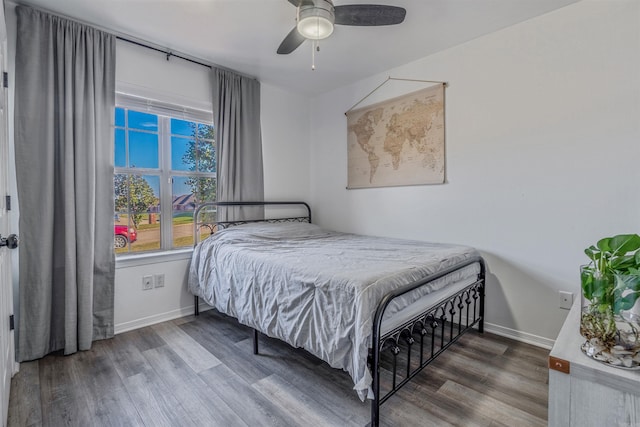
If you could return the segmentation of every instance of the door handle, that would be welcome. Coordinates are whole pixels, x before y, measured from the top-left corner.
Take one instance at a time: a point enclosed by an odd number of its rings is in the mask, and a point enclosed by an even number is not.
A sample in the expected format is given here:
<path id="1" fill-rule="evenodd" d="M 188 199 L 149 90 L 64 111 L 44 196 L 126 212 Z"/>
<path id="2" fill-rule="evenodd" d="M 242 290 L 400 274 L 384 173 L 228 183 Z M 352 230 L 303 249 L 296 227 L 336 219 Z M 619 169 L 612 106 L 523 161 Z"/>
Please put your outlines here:
<path id="1" fill-rule="evenodd" d="M 10 249 L 14 249 L 18 247 L 19 240 L 17 236 L 14 234 L 10 234 L 9 236 L 5 238 L 0 235 L 0 247 L 6 246 Z"/>

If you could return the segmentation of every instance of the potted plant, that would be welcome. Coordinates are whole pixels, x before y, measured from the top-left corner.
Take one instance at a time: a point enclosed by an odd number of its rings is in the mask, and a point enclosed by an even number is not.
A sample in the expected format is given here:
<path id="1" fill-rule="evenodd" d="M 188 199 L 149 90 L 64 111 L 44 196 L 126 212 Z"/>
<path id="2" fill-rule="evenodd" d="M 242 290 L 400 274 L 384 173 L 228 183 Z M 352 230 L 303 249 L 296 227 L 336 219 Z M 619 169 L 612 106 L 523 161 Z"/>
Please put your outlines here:
<path id="1" fill-rule="evenodd" d="M 581 267 L 582 305 L 580 329 L 581 334 L 586 340 L 582 347 L 583 352 L 594 359 L 615 366 L 627 368 L 640 368 L 640 304 L 638 300 L 640 296 L 640 236 L 636 234 L 626 234 L 602 239 L 584 251 L 591 261 L 589 264 Z"/>

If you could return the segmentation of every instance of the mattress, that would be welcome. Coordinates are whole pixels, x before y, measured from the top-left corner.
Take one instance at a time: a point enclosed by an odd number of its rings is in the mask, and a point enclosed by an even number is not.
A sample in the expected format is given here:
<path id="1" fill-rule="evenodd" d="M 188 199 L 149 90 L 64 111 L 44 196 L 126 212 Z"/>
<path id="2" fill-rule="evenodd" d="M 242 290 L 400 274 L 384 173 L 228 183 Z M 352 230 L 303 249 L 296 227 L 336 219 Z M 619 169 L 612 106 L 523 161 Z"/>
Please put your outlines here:
<path id="1" fill-rule="evenodd" d="M 354 382 L 354 388 L 362 399 L 369 395 L 372 378 L 367 366 L 368 349 L 371 344 L 372 322 L 378 303 L 386 293 L 479 255 L 476 250 L 466 246 L 358 235 L 327 230 L 308 223 L 254 223 L 232 227 L 218 232 L 195 247 L 190 267 L 188 285 L 191 292 L 219 311 L 236 318 L 242 323 L 296 347 L 303 348 L 336 368 L 347 370 Z M 390 305 L 383 319 L 383 329 L 391 327 L 413 313 L 418 302 L 427 297 L 434 301 L 451 294 L 448 288 L 455 289 L 474 282 L 480 270 L 479 264 L 474 263 L 426 285 Z"/>

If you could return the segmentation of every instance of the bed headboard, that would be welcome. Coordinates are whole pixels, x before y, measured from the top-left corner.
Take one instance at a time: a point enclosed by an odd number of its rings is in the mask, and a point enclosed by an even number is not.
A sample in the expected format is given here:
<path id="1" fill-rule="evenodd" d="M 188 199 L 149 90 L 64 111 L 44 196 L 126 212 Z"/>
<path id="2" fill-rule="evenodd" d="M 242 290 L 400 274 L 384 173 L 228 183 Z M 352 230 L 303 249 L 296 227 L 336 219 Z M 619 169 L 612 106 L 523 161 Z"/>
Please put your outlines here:
<path id="1" fill-rule="evenodd" d="M 250 223 L 261 222 L 277 223 L 280 222 L 304 222 L 311 223 L 311 211 L 310 207 L 306 202 L 298 201 L 240 201 L 236 202 L 209 202 L 198 205 L 194 213 L 194 245 L 205 238 L 219 230 L 238 225 Z M 235 220 L 231 219 L 223 220 L 218 220 L 218 207 L 261 207 L 259 213 L 244 219 Z"/>

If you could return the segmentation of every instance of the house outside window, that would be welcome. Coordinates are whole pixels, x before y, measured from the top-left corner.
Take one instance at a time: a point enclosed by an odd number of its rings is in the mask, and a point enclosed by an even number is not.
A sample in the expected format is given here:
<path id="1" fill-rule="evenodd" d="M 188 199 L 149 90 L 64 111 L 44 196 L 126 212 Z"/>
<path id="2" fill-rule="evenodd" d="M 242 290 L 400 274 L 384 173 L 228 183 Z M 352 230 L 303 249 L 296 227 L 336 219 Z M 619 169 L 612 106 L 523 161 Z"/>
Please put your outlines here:
<path id="1" fill-rule="evenodd" d="M 216 155 L 211 112 L 203 111 L 117 93 L 115 114 L 114 191 L 115 210 L 114 240 L 116 255 L 167 250 L 192 247 L 194 243 L 193 214 L 199 203 L 216 200 Z"/>

